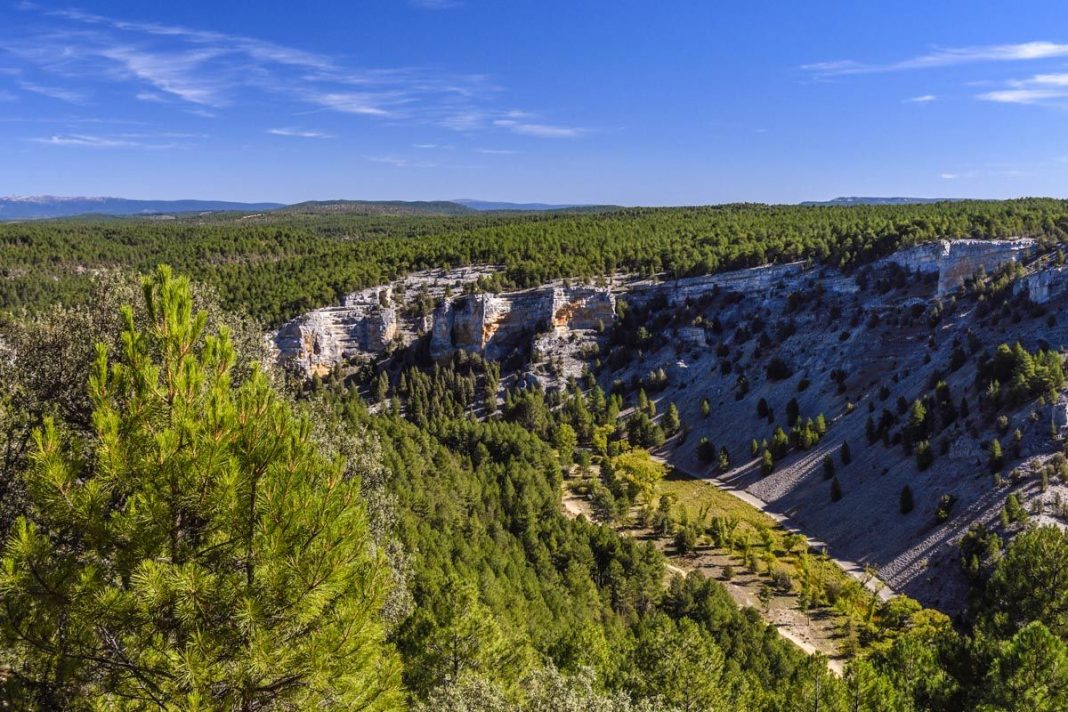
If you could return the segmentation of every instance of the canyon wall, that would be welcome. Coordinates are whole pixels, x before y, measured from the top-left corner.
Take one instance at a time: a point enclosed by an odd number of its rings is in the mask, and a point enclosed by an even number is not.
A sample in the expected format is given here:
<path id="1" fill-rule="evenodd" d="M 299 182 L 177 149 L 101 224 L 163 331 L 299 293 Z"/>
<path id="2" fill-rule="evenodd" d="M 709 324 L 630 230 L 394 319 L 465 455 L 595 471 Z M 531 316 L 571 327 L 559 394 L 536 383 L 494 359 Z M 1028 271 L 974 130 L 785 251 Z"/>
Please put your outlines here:
<path id="1" fill-rule="evenodd" d="M 1068 289 L 1068 267 L 1062 266 L 1044 268 L 1020 279 L 1014 286 L 1014 293 L 1018 294 L 1025 291 L 1031 301 L 1037 304 L 1044 304 L 1050 301 L 1052 297 L 1059 295 Z"/>
<path id="2" fill-rule="evenodd" d="M 411 275 L 394 284 L 348 294 L 340 306 L 321 308 L 290 321 L 269 337 L 279 361 L 295 367 L 307 375 L 321 375 L 356 358 L 382 354 L 392 344 L 407 345 L 428 334 L 431 358 L 445 360 L 458 350 L 479 353 L 491 359 L 504 359 L 516 349 L 529 345 L 535 333 L 553 337 L 544 343 L 565 343 L 571 334 L 596 331 L 614 321 L 617 296 L 638 304 L 662 297 L 672 306 L 721 290 L 737 292 L 761 300 L 778 290 L 793 291 L 820 285 L 827 291 L 853 294 L 859 289 L 854 279 L 831 267 L 796 262 L 665 281 L 636 280 L 619 282 L 610 287 L 574 286 L 559 282 L 537 288 L 503 294 L 473 293 L 452 297 L 453 286 L 459 291 L 492 269 L 486 267 Z M 1034 250 L 1033 239 L 991 241 L 975 240 L 939 241 L 907 248 L 877 262 L 875 266 L 893 264 L 908 271 L 938 275 L 938 297 L 958 288 L 981 268 L 989 273 L 1010 262 L 1025 260 Z M 1068 287 L 1064 267 L 1037 272 L 1021 281 L 1035 302 L 1047 301 L 1051 292 Z M 397 302 L 409 302 L 416 291 L 437 304 L 432 313 L 406 313 Z M 401 290 L 407 298 L 396 297 Z"/>
<path id="3" fill-rule="evenodd" d="M 908 271 L 929 274 L 938 273 L 937 296 L 943 296 L 963 285 L 964 281 L 982 269 L 989 273 L 1011 262 L 1025 260 L 1034 251 L 1034 240 L 1026 238 L 1007 240 L 945 240 L 922 244 L 899 251 L 881 260 L 876 264 L 894 264 Z"/>
<path id="4" fill-rule="evenodd" d="M 308 375 L 325 375 L 337 364 L 341 364 L 363 353 L 381 353 L 397 335 L 397 311 L 391 305 L 391 291 L 388 286 L 346 296 L 343 305 L 317 309 L 285 324 L 272 336 L 271 341 L 279 358 L 295 366 Z"/>
<path id="5" fill-rule="evenodd" d="M 446 359 L 457 349 L 481 353 L 491 359 L 501 359 L 522 344 L 523 339 L 535 333 L 553 330 L 591 330 L 611 323 L 614 318 L 615 296 L 606 288 L 555 286 L 497 295 L 483 294 L 467 295 L 444 303 L 435 311 L 430 343 L 430 354 L 436 360 Z"/>

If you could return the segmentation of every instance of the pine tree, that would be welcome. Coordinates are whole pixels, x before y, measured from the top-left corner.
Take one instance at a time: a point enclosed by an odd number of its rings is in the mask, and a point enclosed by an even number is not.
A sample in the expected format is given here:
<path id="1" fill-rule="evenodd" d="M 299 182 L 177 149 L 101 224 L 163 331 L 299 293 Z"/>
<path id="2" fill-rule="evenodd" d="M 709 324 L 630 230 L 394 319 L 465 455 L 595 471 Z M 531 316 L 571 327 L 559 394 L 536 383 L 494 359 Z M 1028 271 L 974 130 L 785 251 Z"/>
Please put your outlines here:
<path id="1" fill-rule="evenodd" d="M 655 414 L 655 410 L 651 412 L 651 403 L 643 387 L 639 391 L 637 397 L 637 410 L 650 415 Z"/>
<path id="2" fill-rule="evenodd" d="M 710 403 L 708 398 L 704 398 L 701 402 L 701 415 L 705 418 L 709 417 L 710 413 Z"/>
<path id="3" fill-rule="evenodd" d="M 766 448 L 763 452 L 761 464 L 761 470 L 762 476 L 767 476 L 774 470 L 774 459 L 771 452 Z"/>
<path id="4" fill-rule="evenodd" d="M 777 427 L 774 432 L 770 448 L 773 455 L 777 458 L 781 458 L 788 452 L 790 445 L 790 439 L 781 427 Z"/>
<path id="5" fill-rule="evenodd" d="M 926 433 L 926 421 L 927 411 L 922 401 L 918 399 L 913 402 L 911 408 L 908 426 L 914 438 L 918 439 L 923 437 Z"/>
<path id="6" fill-rule="evenodd" d="M 906 514 L 912 511 L 914 507 L 913 493 L 909 485 L 905 485 L 901 491 L 899 499 L 899 509 L 902 514 Z"/>
<path id="7" fill-rule="evenodd" d="M 387 592 L 388 566 L 373 544 L 356 477 L 346 477 L 344 462 L 327 459 L 317 449 L 309 420 L 276 394 L 256 366 L 240 385 L 233 384 L 234 353 L 227 330 L 208 335 L 206 314 L 193 314 L 189 284 L 162 267 L 144 284 L 149 326 L 141 331 L 126 307 L 121 353 L 113 363 L 100 345 L 90 381 L 94 434 L 85 444 L 68 442 L 62 427 L 50 420 L 35 434 L 36 460 L 28 475 L 32 514 L 16 523 L 0 572 L 6 610 L 0 621 L 0 640 L 9 665 L 35 694 L 37 706 L 67 709 L 207 709 L 322 708 L 393 709 L 401 702 L 398 659 L 386 642 L 379 614 Z"/>
<path id="8" fill-rule="evenodd" d="M 831 500 L 835 502 L 839 501 L 842 497 L 842 490 L 837 477 L 834 477 L 831 482 Z"/>
<path id="9" fill-rule="evenodd" d="M 375 390 L 376 402 L 385 404 L 389 391 L 389 379 L 388 374 L 384 371 L 379 373 L 376 382 Z"/>
<path id="10" fill-rule="evenodd" d="M 929 440 L 923 440 L 916 444 L 915 454 L 918 470 L 923 471 L 930 467 L 934 460 L 934 454 Z"/>
<path id="11" fill-rule="evenodd" d="M 728 472 L 731 468 L 731 459 L 728 451 L 725 446 L 721 446 L 719 453 L 718 467 L 721 472 Z"/>
<path id="12" fill-rule="evenodd" d="M 1004 462 L 1002 447 L 998 439 L 994 438 L 991 442 L 990 446 L 989 463 L 992 472 L 996 472 L 1002 469 Z"/>
<path id="13" fill-rule="evenodd" d="M 829 455 L 825 455 L 822 462 L 824 479 L 832 479 L 835 475 L 835 468 L 833 460 Z"/>
<path id="14" fill-rule="evenodd" d="M 681 428 L 681 419 L 679 411 L 674 402 L 670 403 L 667 411 L 664 417 L 664 429 L 669 434 L 674 434 Z"/>
<path id="15" fill-rule="evenodd" d="M 814 423 L 814 429 L 817 435 L 821 438 L 826 434 L 828 426 L 827 427 L 826 419 L 823 413 L 819 413 Z"/>
<path id="16" fill-rule="evenodd" d="M 851 462 L 851 453 L 850 448 L 848 440 L 841 445 L 840 453 L 841 461 L 843 465 L 849 465 Z"/>

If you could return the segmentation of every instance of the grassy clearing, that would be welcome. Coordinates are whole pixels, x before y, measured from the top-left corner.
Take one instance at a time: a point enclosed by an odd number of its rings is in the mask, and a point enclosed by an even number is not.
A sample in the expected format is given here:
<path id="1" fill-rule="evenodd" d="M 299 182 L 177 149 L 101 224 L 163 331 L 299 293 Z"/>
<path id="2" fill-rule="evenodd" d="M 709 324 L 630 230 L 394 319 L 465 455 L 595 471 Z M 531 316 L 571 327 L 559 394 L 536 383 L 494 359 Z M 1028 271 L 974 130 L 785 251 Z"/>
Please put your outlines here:
<path id="1" fill-rule="evenodd" d="M 672 499 L 670 530 L 674 529 L 677 554 L 699 555 L 703 551 L 715 551 L 725 553 L 738 562 L 738 567 L 761 577 L 769 590 L 782 595 L 796 596 L 799 608 L 811 610 L 822 609 L 839 617 L 843 653 L 853 654 L 866 643 L 878 639 L 880 605 L 875 596 L 822 553 L 809 551 L 802 536 L 787 531 L 768 515 L 706 481 L 694 479 L 674 469 L 660 484 L 659 493 Z M 691 531 L 688 552 L 678 551 L 679 543 L 686 540 L 678 531 Z"/>
<path id="2" fill-rule="evenodd" d="M 755 528 L 778 528 L 776 523 L 771 517 L 706 481 L 692 478 L 673 468 L 660 484 L 661 495 L 669 495 L 675 498 L 676 506 L 686 513 L 691 520 L 700 516 L 703 510 L 707 516 L 721 516 L 732 517 Z"/>

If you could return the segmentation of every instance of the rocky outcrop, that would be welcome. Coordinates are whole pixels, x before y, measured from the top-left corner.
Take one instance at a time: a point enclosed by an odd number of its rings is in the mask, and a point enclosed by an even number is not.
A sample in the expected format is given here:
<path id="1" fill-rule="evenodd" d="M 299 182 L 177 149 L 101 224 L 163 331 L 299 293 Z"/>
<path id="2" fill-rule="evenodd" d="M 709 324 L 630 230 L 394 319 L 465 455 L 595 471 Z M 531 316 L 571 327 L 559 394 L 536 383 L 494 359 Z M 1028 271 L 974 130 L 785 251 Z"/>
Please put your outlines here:
<path id="1" fill-rule="evenodd" d="M 1061 266 L 1043 269 L 1022 278 L 1014 286 L 1014 294 L 1026 293 L 1031 301 L 1037 304 L 1045 304 L 1054 296 L 1061 294 L 1068 288 L 1068 267 Z"/>
<path id="2" fill-rule="evenodd" d="M 1027 238 L 1006 240 L 945 240 L 923 244 L 901 250 L 883 259 L 878 264 L 894 264 L 910 272 L 929 274 L 938 273 L 937 296 L 942 296 L 962 286 L 964 281 L 980 270 L 991 272 L 1011 262 L 1024 260 L 1034 250 L 1034 240 Z"/>
<path id="3" fill-rule="evenodd" d="M 351 294 L 342 306 L 324 308 L 310 312 L 287 323 L 276 332 L 271 340 L 278 355 L 308 375 L 325 375 L 335 366 L 365 353 L 379 353 L 384 351 L 397 334 L 397 312 L 391 305 L 389 287 L 373 290 L 361 300 Z"/>
<path id="4" fill-rule="evenodd" d="M 320 308 L 292 320 L 267 337 L 268 346 L 277 361 L 308 376 L 323 375 L 338 365 L 344 365 L 355 359 L 381 354 L 393 344 L 406 346 L 435 329 L 436 324 L 431 312 L 434 303 L 444 303 L 452 292 L 460 292 L 483 276 L 493 273 L 493 267 L 482 266 L 443 270 L 430 270 L 412 274 L 389 284 L 362 290 L 346 295 L 339 305 Z"/>
<path id="5" fill-rule="evenodd" d="M 607 288 L 568 287 L 555 286 L 499 295 L 481 294 L 465 295 L 440 306 L 435 313 L 430 346 L 431 356 L 436 360 L 445 359 L 458 350 L 482 353 L 489 359 L 503 358 L 522 343 L 523 339 L 538 331 L 563 330 L 568 331 L 591 330 L 610 323 L 614 317 L 615 297 Z"/>

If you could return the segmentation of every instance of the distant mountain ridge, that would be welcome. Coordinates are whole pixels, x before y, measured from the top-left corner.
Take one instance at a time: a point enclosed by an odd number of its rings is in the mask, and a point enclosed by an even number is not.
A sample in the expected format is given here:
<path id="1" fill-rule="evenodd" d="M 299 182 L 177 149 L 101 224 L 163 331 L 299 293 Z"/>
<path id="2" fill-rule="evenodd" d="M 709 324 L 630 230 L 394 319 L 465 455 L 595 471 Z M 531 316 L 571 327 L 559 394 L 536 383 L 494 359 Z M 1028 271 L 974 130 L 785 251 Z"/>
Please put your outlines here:
<path id="1" fill-rule="evenodd" d="M 860 205 L 892 205 L 925 204 L 943 202 L 956 202 L 962 200 L 958 198 L 929 198 L 907 197 L 875 197 L 841 196 L 825 201 L 804 201 L 799 204 L 805 206 L 837 206 Z"/>
<path id="2" fill-rule="evenodd" d="M 209 212 L 272 212 L 301 215 L 347 214 L 360 215 L 428 215 L 453 216 L 495 211 L 506 212 L 589 211 L 612 209 L 616 206 L 571 204 L 520 203 L 463 199 L 448 201 L 362 200 L 336 200 L 306 201 L 293 204 L 271 203 L 252 203 L 210 200 L 139 200 L 111 197 L 69 197 L 44 195 L 0 197 L 0 221 L 61 218 L 88 215 L 127 217 Z"/>
<path id="3" fill-rule="evenodd" d="M 282 207 L 276 212 L 288 214 L 344 214 L 387 215 L 461 215 L 475 213 L 475 209 L 450 201 L 404 201 L 400 200 L 384 201 L 350 200 L 329 200 L 327 201 L 307 201 Z"/>
<path id="4" fill-rule="evenodd" d="M 284 207 L 278 203 L 249 203 L 207 200 L 137 200 L 109 197 L 8 196 L 0 198 L 0 220 L 58 218 L 89 214 L 123 216 L 197 212 L 243 211 L 264 211 Z"/>
<path id="5" fill-rule="evenodd" d="M 473 199 L 455 199 L 451 202 L 479 211 L 545 211 L 610 207 L 579 204 L 521 203 L 501 201 L 488 201 Z"/>

